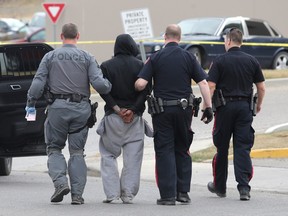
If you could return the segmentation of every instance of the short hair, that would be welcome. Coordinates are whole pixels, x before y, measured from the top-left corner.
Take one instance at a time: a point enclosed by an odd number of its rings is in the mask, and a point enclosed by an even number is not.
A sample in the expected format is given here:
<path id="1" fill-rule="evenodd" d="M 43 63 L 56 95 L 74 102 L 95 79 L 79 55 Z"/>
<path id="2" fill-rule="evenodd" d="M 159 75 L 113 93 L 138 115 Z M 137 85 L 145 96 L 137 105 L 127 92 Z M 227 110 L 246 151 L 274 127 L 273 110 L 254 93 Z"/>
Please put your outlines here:
<path id="1" fill-rule="evenodd" d="M 237 28 L 231 28 L 226 32 L 226 36 L 228 40 L 229 39 L 232 41 L 237 44 L 242 44 L 243 36 L 243 34 L 241 30 Z"/>
<path id="2" fill-rule="evenodd" d="M 166 34 L 167 38 L 172 39 L 176 39 L 180 40 L 181 38 L 181 30 L 180 26 L 179 26 L 175 24 L 169 24 L 171 25 L 167 26 L 165 33 L 165 36 Z"/>
<path id="3" fill-rule="evenodd" d="M 63 25 L 62 29 L 62 33 L 65 39 L 75 39 L 77 36 L 78 32 L 78 28 L 75 24 L 71 23 L 69 23 L 64 25 Z"/>

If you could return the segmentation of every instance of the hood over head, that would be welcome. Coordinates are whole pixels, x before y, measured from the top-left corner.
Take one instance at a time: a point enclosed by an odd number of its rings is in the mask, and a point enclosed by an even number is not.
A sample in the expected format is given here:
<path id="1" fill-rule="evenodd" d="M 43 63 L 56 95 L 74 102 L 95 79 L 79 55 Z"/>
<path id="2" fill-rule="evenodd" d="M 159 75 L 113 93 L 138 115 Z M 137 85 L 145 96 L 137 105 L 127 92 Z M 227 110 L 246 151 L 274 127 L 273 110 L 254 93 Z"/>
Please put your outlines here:
<path id="1" fill-rule="evenodd" d="M 133 39 L 129 34 L 121 34 L 117 36 L 114 47 L 114 56 L 118 55 L 119 54 L 124 54 L 128 55 L 137 56 L 139 52 L 139 51 L 138 47 L 136 43 Z"/>

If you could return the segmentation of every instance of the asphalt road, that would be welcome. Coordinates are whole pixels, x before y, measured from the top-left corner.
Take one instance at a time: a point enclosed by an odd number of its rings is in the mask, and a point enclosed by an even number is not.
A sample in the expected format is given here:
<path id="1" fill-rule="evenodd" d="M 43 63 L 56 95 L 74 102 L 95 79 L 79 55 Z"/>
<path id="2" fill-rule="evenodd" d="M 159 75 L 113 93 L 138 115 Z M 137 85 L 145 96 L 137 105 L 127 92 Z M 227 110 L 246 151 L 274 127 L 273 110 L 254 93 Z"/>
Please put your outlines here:
<path id="1" fill-rule="evenodd" d="M 255 169 L 255 178 L 251 181 L 253 190 L 252 199 L 248 202 L 240 202 L 233 175 L 233 167 L 230 167 L 228 182 L 228 197 L 224 199 L 219 199 L 215 196 L 207 191 L 206 186 L 212 175 L 211 170 L 211 164 L 194 164 L 193 173 L 192 187 L 190 195 L 192 200 L 191 205 L 184 206 L 180 205 L 173 207 L 156 206 L 156 199 L 160 197 L 158 191 L 153 174 L 154 173 L 152 161 L 151 168 L 145 171 L 151 176 L 145 175 L 141 179 L 141 185 L 139 193 L 133 205 L 129 205 L 115 204 L 111 205 L 103 204 L 104 194 L 102 186 L 101 178 L 89 176 L 84 195 L 86 205 L 74 206 L 70 205 L 70 198 L 68 195 L 60 205 L 52 205 L 49 201 L 54 189 L 47 172 L 46 164 L 47 156 L 39 157 L 13 158 L 13 169 L 11 175 L 7 177 L 0 177 L 0 216 L 27 215 L 123 215 L 196 215 L 232 216 L 236 215 L 244 216 L 287 215 L 288 208 L 287 203 L 288 187 L 286 181 L 288 177 L 287 164 L 287 160 L 282 161 L 280 167 L 277 161 L 265 160 L 264 166 L 262 161 L 257 163 L 258 168 Z M 288 122 L 288 116 L 285 109 L 288 105 L 287 96 L 288 90 L 287 79 L 281 80 L 267 81 L 267 92 L 262 111 L 255 119 L 254 126 L 256 132 L 261 133 L 274 126 Z M 204 125 L 198 118 L 193 121 L 193 126 L 195 133 L 195 139 L 191 148 L 193 149 L 202 148 L 211 137 L 211 129 L 212 125 Z M 99 137 L 95 132 L 97 125 L 90 130 L 86 148 L 87 159 L 99 156 L 98 149 L 98 143 Z M 149 138 L 145 138 L 144 163 L 149 162 L 149 159 L 153 158 L 153 140 Z M 96 94 L 92 98 L 100 102 L 97 111 L 98 122 L 103 115 L 103 103 Z M 92 160 L 92 165 L 99 165 L 99 160 Z M 144 117 L 151 122 L 150 116 L 145 112 Z M 193 91 L 199 96 L 197 88 Z M 67 149 L 63 152 L 67 155 Z"/>
<path id="2" fill-rule="evenodd" d="M 140 191 L 133 204 L 122 204 L 122 202 L 111 204 L 106 204 L 102 203 L 104 196 L 101 179 L 94 177 L 89 177 L 84 196 L 85 200 L 85 204 L 80 206 L 74 206 L 70 204 L 71 200 L 69 195 L 65 196 L 63 201 L 59 204 L 51 204 L 49 201 L 53 190 L 51 182 L 46 173 L 38 172 L 26 172 L 18 171 L 13 173 L 10 177 L 0 177 L 0 216 L 46 216 L 44 215 L 63 216 L 71 215 L 80 216 L 92 215 L 105 216 L 130 216 L 134 215 L 141 216 L 157 216 L 161 215 L 170 216 L 180 215 L 215 216 L 262 216 L 287 215 L 287 194 L 282 194 L 273 192 L 257 191 L 253 191 L 251 201 L 239 201 L 239 196 L 236 189 L 229 189 L 228 197 L 224 198 L 219 198 L 208 192 L 205 186 L 192 185 L 190 196 L 192 201 L 191 205 L 161 206 L 156 205 L 156 199 L 159 197 L 158 190 L 154 182 L 148 181 L 141 181 Z"/>

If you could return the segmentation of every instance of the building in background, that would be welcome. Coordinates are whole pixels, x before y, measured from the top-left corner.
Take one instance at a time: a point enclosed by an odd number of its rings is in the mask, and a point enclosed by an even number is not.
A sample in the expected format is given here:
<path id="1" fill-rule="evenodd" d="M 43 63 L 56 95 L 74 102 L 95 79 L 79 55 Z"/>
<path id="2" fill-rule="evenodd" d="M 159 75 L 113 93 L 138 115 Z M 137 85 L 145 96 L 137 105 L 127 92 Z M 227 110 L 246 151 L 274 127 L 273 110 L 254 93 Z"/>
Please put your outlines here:
<path id="1" fill-rule="evenodd" d="M 241 2 L 236 0 L 222 0 L 205 2 L 200 0 L 178 0 L 174 5 L 163 0 L 147 0 L 143 1 L 127 0 L 118 1 L 112 0 L 99 1 L 83 0 L 80 2 L 77 0 L 62 1 L 58 0 L 44 0 L 45 3 L 65 3 L 65 7 L 60 16 L 55 26 L 47 16 L 46 23 L 46 37 L 47 41 L 52 41 L 56 33 L 56 41 L 60 42 L 60 35 L 62 24 L 69 22 L 74 22 L 79 26 L 80 36 L 80 41 L 84 41 L 87 43 L 78 45 L 90 52 L 101 62 L 111 57 L 113 53 L 113 40 L 119 34 L 124 33 L 124 29 L 121 18 L 121 12 L 135 9 L 148 8 L 152 24 L 154 36 L 160 36 L 164 31 L 166 26 L 171 23 L 176 23 L 183 19 L 195 17 L 218 16 L 245 16 L 255 18 L 265 19 L 284 35 L 288 37 L 288 29 L 285 21 L 288 17 L 286 11 L 288 7 L 288 0 L 278 0 L 272 5 L 271 1 L 255 0 L 242 0 Z M 92 43 L 97 40 L 99 43 Z"/>

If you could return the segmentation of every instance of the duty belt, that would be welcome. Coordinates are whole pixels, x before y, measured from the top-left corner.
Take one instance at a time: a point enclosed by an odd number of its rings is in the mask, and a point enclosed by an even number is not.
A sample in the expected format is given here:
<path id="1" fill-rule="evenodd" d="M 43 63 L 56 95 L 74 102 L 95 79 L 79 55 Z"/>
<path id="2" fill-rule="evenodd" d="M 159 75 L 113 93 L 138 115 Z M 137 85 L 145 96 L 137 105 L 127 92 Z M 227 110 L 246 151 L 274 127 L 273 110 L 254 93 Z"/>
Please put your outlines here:
<path id="1" fill-rule="evenodd" d="M 251 99 L 249 97 L 239 96 L 229 96 L 231 97 L 227 96 L 229 97 L 224 97 L 226 102 L 227 102 L 231 101 L 229 102 L 238 101 L 248 101 Z"/>
<path id="2" fill-rule="evenodd" d="M 188 107 L 189 106 L 193 106 L 193 103 L 189 103 L 187 99 L 185 98 L 181 98 L 183 99 L 171 100 L 163 100 L 163 106 L 175 106 L 179 105 L 180 106 L 184 109 Z"/>
<path id="3" fill-rule="evenodd" d="M 69 100 L 71 102 L 75 102 L 80 103 L 84 98 L 88 98 L 87 97 L 79 94 L 53 94 L 53 98 L 56 99 L 62 99 Z"/>

